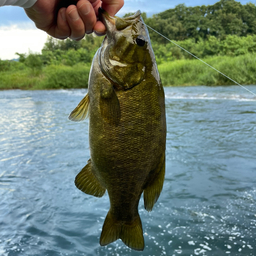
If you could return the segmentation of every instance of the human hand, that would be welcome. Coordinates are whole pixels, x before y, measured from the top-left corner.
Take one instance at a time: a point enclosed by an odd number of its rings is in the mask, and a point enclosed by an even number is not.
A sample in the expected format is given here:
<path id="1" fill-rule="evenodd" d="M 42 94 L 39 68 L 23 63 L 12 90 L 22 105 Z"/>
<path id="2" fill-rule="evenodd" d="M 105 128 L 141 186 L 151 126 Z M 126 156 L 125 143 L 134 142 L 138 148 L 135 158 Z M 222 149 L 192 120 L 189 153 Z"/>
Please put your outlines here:
<path id="1" fill-rule="evenodd" d="M 40 29 L 46 31 L 50 35 L 56 38 L 63 39 L 70 37 L 71 39 L 78 40 L 82 39 L 86 33 L 88 34 L 94 31 L 97 34 L 105 34 L 106 29 L 102 22 L 97 21 L 99 7 L 101 7 L 107 11 L 110 15 L 114 16 L 122 7 L 124 3 L 124 0 L 49 0 L 38 0 L 32 7 L 25 9 L 25 11 L 29 18 L 34 21 L 36 26 Z"/>

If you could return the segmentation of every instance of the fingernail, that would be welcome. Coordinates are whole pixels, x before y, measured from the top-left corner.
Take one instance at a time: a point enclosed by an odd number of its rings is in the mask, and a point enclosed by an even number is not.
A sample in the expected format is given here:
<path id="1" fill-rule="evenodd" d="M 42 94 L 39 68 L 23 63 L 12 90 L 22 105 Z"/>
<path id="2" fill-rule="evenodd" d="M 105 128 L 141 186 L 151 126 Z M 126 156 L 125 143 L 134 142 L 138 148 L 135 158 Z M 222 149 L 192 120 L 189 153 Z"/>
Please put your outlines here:
<path id="1" fill-rule="evenodd" d="M 83 15 L 85 15 L 89 14 L 90 10 L 91 10 L 90 5 L 91 4 L 87 4 L 85 3 L 80 6 L 80 10 Z"/>
<path id="2" fill-rule="evenodd" d="M 106 34 L 106 32 L 104 31 L 92 31 L 98 36 L 102 36 Z"/>
<path id="3" fill-rule="evenodd" d="M 79 16 L 76 10 L 77 9 L 72 9 L 68 14 L 70 18 L 74 21 L 78 20 L 79 18 Z"/>

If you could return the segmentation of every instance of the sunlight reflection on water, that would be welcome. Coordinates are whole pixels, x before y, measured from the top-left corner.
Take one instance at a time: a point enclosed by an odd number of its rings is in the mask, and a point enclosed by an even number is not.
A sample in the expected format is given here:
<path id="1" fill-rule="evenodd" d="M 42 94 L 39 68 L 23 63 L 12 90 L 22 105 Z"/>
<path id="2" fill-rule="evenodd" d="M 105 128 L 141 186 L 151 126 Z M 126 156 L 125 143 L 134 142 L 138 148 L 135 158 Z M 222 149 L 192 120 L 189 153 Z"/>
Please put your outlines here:
<path id="1" fill-rule="evenodd" d="M 4 256 L 27 255 L 70 255 L 74 256 L 87 255 L 221 255 L 225 254 L 236 255 L 254 255 L 256 240 L 256 181 L 255 138 L 256 124 L 255 98 L 237 86 L 230 87 L 187 87 L 165 88 L 168 132 L 167 137 L 166 166 L 166 177 L 163 191 L 152 212 L 145 212 L 141 199 L 139 210 L 142 220 L 146 246 L 144 252 L 136 252 L 124 246 L 122 242 L 118 241 L 106 247 L 100 247 L 99 238 L 103 222 L 109 207 L 108 195 L 98 199 L 82 193 L 74 186 L 74 178 L 90 157 L 88 141 L 88 121 L 77 123 L 71 122 L 66 118 L 85 94 L 87 90 L 31 91 L 1 91 L 0 98 L 0 216 L 0 254 Z M 250 86 L 251 91 L 256 91 L 256 86 Z"/>

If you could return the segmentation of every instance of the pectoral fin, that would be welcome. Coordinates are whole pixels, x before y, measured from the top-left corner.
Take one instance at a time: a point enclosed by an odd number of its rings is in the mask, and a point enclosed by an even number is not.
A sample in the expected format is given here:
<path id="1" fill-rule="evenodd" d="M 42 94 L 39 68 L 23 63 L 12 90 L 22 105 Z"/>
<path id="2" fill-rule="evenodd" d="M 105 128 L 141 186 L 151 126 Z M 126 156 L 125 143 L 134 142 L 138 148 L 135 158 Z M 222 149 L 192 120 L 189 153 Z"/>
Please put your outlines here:
<path id="1" fill-rule="evenodd" d="M 89 160 L 88 163 L 80 172 L 76 177 L 75 182 L 76 187 L 85 193 L 88 194 L 98 197 L 102 197 L 104 194 L 106 189 L 101 185 L 97 178 L 92 171 L 92 167 L 91 160 Z"/>
<path id="2" fill-rule="evenodd" d="M 101 114 L 104 120 L 105 121 L 110 124 L 116 126 L 118 125 L 120 120 L 121 116 L 120 106 L 118 98 L 112 86 L 106 86 L 102 88 L 100 99 L 100 108 Z"/>
<path id="3" fill-rule="evenodd" d="M 162 190 L 163 185 L 164 181 L 165 173 L 165 153 L 164 153 L 161 158 L 158 166 L 154 173 L 149 182 L 146 186 L 144 190 L 144 206 L 147 211 L 151 211 L 152 210 L 154 205 L 158 199 Z"/>
<path id="4" fill-rule="evenodd" d="M 86 95 L 81 101 L 78 105 L 71 113 L 69 116 L 69 119 L 72 121 L 80 121 L 84 120 L 87 116 L 88 115 L 89 103 L 89 96 L 87 93 Z"/>

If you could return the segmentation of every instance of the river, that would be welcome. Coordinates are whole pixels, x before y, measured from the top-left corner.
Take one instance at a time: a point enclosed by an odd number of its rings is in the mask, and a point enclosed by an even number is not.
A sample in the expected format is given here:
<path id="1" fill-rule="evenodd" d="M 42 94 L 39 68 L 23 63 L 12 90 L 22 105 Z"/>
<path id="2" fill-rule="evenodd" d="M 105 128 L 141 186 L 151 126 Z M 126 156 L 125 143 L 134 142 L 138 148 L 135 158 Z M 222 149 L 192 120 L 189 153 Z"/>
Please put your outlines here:
<path id="1" fill-rule="evenodd" d="M 108 195 L 98 198 L 84 194 L 74 186 L 74 178 L 89 158 L 88 131 L 88 120 L 79 123 L 71 122 L 66 118 L 86 93 L 86 90 L 23 91 L 16 90 L 0 91 L 0 234 L 0 255 L 7 256 L 53 256 L 68 255 L 72 256 L 117 255 L 155 256 L 166 255 L 256 255 L 256 97 L 238 86 L 218 87 L 197 86 L 199 87 L 165 87 L 167 120 L 166 176 L 162 193 L 152 212 L 148 213 L 144 208 L 142 199 L 139 206 L 146 246 L 143 252 L 137 252 L 127 248 L 120 240 L 105 247 L 99 246 L 99 238 L 103 222 L 109 208 Z M 256 92 L 256 86 L 247 86 L 251 90 Z"/>

